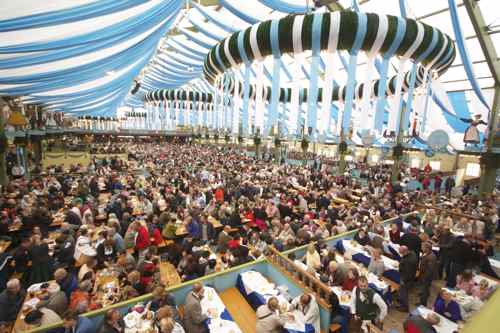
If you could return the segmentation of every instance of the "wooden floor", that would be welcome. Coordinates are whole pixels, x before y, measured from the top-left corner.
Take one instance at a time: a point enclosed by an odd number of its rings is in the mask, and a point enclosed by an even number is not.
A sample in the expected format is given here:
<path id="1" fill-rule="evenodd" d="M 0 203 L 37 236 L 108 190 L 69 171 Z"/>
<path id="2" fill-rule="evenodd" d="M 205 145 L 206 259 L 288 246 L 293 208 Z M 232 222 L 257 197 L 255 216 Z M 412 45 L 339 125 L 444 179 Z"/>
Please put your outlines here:
<path id="1" fill-rule="evenodd" d="M 247 302 L 241 294 L 237 288 L 229 288 L 219 294 L 228 311 L 242 331 L 244 333 L 255 333 L 256 329 L 256 316 L 255 312 L 251 306 Z"/>

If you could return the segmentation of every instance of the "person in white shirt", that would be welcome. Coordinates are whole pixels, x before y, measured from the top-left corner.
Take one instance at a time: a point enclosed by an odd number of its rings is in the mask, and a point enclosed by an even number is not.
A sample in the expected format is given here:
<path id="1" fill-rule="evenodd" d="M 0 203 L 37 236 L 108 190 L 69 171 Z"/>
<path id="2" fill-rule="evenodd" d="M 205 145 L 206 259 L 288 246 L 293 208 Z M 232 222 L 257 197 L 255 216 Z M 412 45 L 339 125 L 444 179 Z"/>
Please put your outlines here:
<path id="1" fill-rule="evenodd" d="M 371 322 L 380 327 L 382 327 L 383 320 L 387 314 L 387 306 L 381 296 L 372 289 L 368 287 L 368 282 L 366 276 L 360 276 L 358 280 L 358 285 L 354 289 L 351 296 L 351 313 L 355 314 L 355 319 L 363 321 L 361 327 L 363 332 L 368 332 L 368 323 Z"/>
<path id="2" fill-rule="evenodd" d="M 88 232 L 87 228 L 80 228 L 80 235 L 77 239 L 75 246 L 74 257 L 74 259 L 78 261 L 80 258 L 85 248 L 91 247 L 91 241 L 89 237 L 88 236 Z"/>
<path id="3" fill-rule="evenodd" d="M 319 254 L 316 250 L 314 244 L 310 244 L 307 249 L 307 251 L 303 259 L 304 260 L 305 258 L 305 261 L 308 271 L 315 271 L 321 267 L 321 259 Z"/>
<path id="4" fill-rule="evenodd" d="M 319 307 L 316 300 L 312 295 L 308 294 L 303 294 L 293 299 L 291 305 L 291 309 L 298 310 L 303 313 L 304 317 L 305 323 L 313 326 L 315 333 L 320 333 L 320 314 Z"/>

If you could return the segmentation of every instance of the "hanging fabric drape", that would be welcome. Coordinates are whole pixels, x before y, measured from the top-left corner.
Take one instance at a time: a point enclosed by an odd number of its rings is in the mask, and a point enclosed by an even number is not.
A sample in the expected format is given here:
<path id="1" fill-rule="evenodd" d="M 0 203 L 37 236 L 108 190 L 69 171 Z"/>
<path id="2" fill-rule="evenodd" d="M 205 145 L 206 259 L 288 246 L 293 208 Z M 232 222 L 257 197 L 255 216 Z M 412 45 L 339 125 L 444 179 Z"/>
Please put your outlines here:
<path id="1" fill-rule="evenodd" d="M 483 105 L 490 111 L 490 107 L 484 96 L 475 76 L 471 60 L 466 47 L 464 38 L 458 14 L 457 6 L 455 0 L 448 0 L 449 8 L 453 29 L 455 34 L 456 42 L 463 65 L 468 79 L 474 92 Z"/>
<path id="2" fill-rule="evenodd" d="M 339 12 L 335 12 L 330 15 L 330 36 L 325 56 L 325 75 L 322 99 L 322 107 L 320 120 L 318 128 L 320 135 L 324 138 L 328 129 L 331 111 L 333 86 L 334 82 L 335 66 L 334 57 L 337 51 L 338 42 L 339 38 L 340 14 Z"/>
<path id="3" fill-rule="evenodd" d="M 264 132 L 264 136 L 268 136 L 272 128 L 277 125 L 278 113 L 278 105 L 280 96 L 280 73 L 281 63 L 280 56 L 281 58 L 281 53 L 279 49 L 278 20 L 271 21 L 270 34 L 271 47 L 273 56 L 273 70 L 272 83 L 271 100 L 268 115 L 266 127 Z"/>
<path id="4" fill-rule="evenodd" d="M 376 108 L 374 120 L 374 128 L 379 135 L 382 134 L 386 100 L 387 84 L 389 63 L 390 59 L 395 53 L 399 47 L 404 36 L 405 32 L 404 26 L 397 19 L 395 36 L 388 50 L 384 53 L 382 62 L 380 70 L 380 82 L 379 80 Z M 380 19 L 381 25 L 383 20 L 388 20 L 388 18 L 382 16 L 378 18 Z M 389 23 L 387 21 L 387 26 Z"/>
<path id="5" fill-rule="evenodd" d="M 264 123 L 264 91 L 263 80 L 264 82 L 263 73 L 263 63 L 260 59 L 255 63 L 256 81 L 256 86 L 255 105 L 255 131 L 262 131 Z"/>
<path id="6" fill-rule="evenodd" d="M 321 44 L 321 27 L 323 15 L 317 12 L 313 17 L 312 29 L 311 33 L 312 53 L 310 71 L 310 76 L 308 96 L 307 123 L 308 130 L 307 134 L 311 136 L 312 140 L 316 142 L 317 136 L 317 120 L 318 92 L 319 70 Z"/>
<path id="7" fill-rule="evenodd" d="M 360 13 L 356 16 L 358 17 L 357 24 L 356 33 L 353 45 L 350 52 L 350 58 L 348 68 L 348 76 L 346 88 L 346 95 L 344 109 L 340 123 L 342 123 L 342 130 L 344 134 L 349 133 L 350 129 L 351 114 L 353 106 L 354 98 L 354 89 L 356 77 L 357 55 L 362 45 L 367 29 L 367 18 L 366 14 Z"/>

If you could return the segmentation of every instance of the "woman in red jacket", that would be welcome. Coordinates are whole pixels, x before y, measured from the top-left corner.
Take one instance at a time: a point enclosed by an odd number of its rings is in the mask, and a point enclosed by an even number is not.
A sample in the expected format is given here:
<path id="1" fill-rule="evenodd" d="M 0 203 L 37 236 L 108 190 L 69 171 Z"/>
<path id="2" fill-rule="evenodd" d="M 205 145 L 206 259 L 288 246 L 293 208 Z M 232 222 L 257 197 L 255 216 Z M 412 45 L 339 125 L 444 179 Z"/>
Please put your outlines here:
<path id="1" fill-rule="evenodd" d="M 135 229 L 137 233 L 136 241 L 135 244 L 135 248 L 139 253 L 147 249 L 150 245 L 151 244 L 147 227 L 138 222 L 135 225 Z"/>

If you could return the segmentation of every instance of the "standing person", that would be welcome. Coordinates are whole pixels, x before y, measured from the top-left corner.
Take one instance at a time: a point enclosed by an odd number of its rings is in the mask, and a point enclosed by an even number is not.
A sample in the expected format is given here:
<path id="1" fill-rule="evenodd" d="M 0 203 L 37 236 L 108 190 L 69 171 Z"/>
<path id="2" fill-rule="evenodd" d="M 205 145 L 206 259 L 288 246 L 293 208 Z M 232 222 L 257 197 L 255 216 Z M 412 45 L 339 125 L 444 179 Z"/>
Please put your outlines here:
<path id="1" fill-rule="evenodd" d="M 471 244 L 472 235 L 470 233 L 466 233 L 463 238 L 457 238 L 453 243 L 450 250 L 451 265 L 450 266 L 450 273 L 447 277 L 447 287 L 452 288 L 456 287 L 456 281 L 457 275 L 461 274 L 468 266 L 472 261 L 474 257 L 474 251 Z"/>
<path id="2" fill-rule="evenodd" d="M 451 248 L 454 242 L 454 237 L 450 230 L 450 228 L 445 226 L 441 226 L 438 230 L 439 230 L 438 239 L 438 243 L 440 251 L 439 252 L 439 262 L 438 277 L 442 279 L 445 272 L 447 277 L 450 273 L 451 259 Z"/>
<path id="3" fill-rule="evenodd" d="M 440 193 L 442 182 L 442 180 L 441 173 L 438 173 L 434 178 L 434 192 L 436 193 Z"/>
<path id="4" fill-rule="evenodd" d="M 32 265 L 30 277 L 29 282 L 30 286 L 32 284 L 49 281 L 51 277 L 51 265 L 48 244 L 41 241 L 40 235 L 34 235 L 32 238 L 33 245 L 30 249 L 30 256 L 32 259 Z"/>
<path id="5" fill-rule="evenodd" d="M 438 265 L 436 256 L 432 250 L 432 245 L 429 243 L 424 243 L 422 247 L 423 251 L 423 255 L 420 262 L 419 274 L 420 296 L 420 305 L 427 306 L 428 299 L 430 294 L 430 288 L 433 281 L 437 276 L 437 271 Z"/>
<path id="6" fill-rule="evenodd" d="M 400 247 L 401 260 L 399 265 L 400 281 L 399 299 L 400 305 L 398 308 L 400 311 L 407 312 L 409 311 L 408 300 L 408 294 L 410 290 L 414 283 L 415 278 L 418 264 L 416 256 L 414 252 L 409 250 L 405 245 Z"/>
<path id="7" fill-rule="evenodd" d="M 455 186 L 455 181 L 454 177 L 450 176 L 446 178 L 445 183 L 445 191 L 449 198 L 451 196 L 451 192 L 452 190 Z"/>
<path id="8" fill-rule="evenodd" d="M 279 315 L 279 303 L 277 297 L 271 297 L 266 304 L 262 305 L 257 309 L 256 314 L 257 319 L 256 322 L 256 333 L 280 333 L 285 323 L 285 319 Z"/>
<path id="9" fill-rule="evenodd" d="M 195 283 L 193 286 L 192 291 L 188 293 L 185 301 L 184 310 L 184 325 L 187 333 L 205 333 L 208 331 L 203 322 L 209 317 L 202 313 L 201 302 L 204 295 L 204 290 L 203 286 L 199 283 Z"/>
<path id="10" fill-rule="evenodd" d="M 405 246 L 410 250 L 415 253 L 418 262 L 421 250 L 421 245 L 422 241 L 417 233 L 417 228 L 413 225 L 409 227 L 409 232 L 405 233 L 401 238 L 400 241 L 400 245 L 404 245 Z"/>
<path id="11" fill-rule="evenodd" d="M 133 229 L 137 232 L 137 236 L 135 240 L 135 248 L 138 254 L 139 258 L 143 258 L 151 243 L 150 241 L 149 234 L 147 227 L 143 225 L 139 222 L 134 222 L 134 224 Z"/>
<path id="12" fill-rule="evenodd" d="M 355 319 L 362 321 L 362 328 L 363 332 L 367 332 L 367 324 L 370 322 L 381 328 L 383 324 L 384 319 L 387 314 L 387 306 L 381 296 L 372 289 L 368 287 L 368 279 L 364 276 L 360 276 L 357 285 L 352 292 L 351 303 L 351 312 L 355 315 Z"/>
<path id="13" fill-rule="evenodd" d="M 305 324 L 309 324 L 313 326 L 316 333 L 320 333 L 320 316 L 319 307 L 316 301 L 312 295 L 308 294 L 303 294 L 293 299 L 291 305 L 292 309 L 300 310 L 304 315 Z"/>

